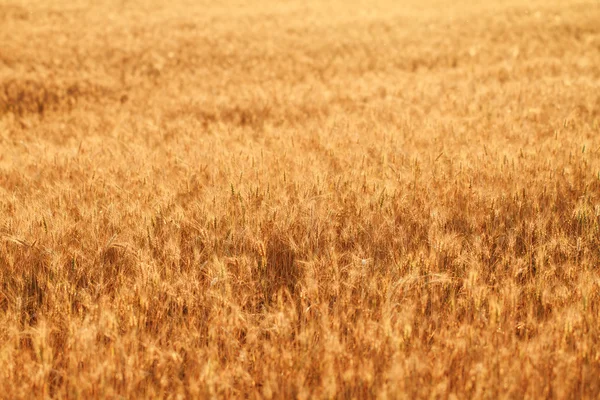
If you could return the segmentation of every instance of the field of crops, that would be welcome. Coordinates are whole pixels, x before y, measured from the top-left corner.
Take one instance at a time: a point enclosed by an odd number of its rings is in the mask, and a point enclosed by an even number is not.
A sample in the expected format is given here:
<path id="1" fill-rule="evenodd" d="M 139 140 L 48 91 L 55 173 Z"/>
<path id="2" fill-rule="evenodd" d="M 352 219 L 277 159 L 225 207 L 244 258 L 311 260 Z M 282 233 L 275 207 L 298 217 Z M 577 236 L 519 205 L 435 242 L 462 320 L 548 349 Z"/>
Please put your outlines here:
<path id="1" fill-rule="evenodd" d="M 600 1 L 446 0 L 265 0 L 261 2 L 189 0 L 0 0 L 0 398 L 346 398 L 599 398 L 600 389 Z"/>

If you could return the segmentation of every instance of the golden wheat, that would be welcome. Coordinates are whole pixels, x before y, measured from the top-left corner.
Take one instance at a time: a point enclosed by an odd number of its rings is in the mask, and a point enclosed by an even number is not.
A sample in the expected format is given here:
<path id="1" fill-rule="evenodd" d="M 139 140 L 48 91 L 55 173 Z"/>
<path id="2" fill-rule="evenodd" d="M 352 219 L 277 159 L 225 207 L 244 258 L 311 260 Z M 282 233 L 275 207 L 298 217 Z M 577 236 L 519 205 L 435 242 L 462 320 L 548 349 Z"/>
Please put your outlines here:
<path id="1" fill-rule="evenodd" d="M 267 1 L 251 3 L 191 1 L 1 1 L 0 7 L 0 398 L 597 398 L 600 394 L 600 7 L 598 1 L 435 1 Z"/>

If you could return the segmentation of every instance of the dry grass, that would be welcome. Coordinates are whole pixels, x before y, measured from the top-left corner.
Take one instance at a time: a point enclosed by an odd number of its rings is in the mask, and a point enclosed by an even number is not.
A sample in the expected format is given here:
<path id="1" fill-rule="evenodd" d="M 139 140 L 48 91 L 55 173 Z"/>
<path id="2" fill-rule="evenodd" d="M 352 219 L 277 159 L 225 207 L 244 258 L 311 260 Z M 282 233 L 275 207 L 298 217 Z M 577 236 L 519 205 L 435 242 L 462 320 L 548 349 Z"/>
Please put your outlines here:
<path id="1" fill-rule="evenodd" d="M 273 1 L 216 5 L 210 2 L 2 0 L 0 12 L 0 398 L 228 397 L 241 398 L 598 398 L 600 392 L 600 3 L 551 0 L 479 2 L 405 1 Z"/>

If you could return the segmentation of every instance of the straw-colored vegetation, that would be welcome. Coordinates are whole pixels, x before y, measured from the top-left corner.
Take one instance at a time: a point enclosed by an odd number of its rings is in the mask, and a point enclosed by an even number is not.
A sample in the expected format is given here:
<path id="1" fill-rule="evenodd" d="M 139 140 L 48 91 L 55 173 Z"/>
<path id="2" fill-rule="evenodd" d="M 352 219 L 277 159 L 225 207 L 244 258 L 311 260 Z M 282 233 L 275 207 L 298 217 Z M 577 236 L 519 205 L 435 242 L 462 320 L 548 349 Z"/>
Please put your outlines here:
<path id="1" fill-rule="evenodd" d="M 222 398 L 598 398 L 600 391 L 600 5 L 597 1 L 437 1 L 433 0 L 212 2 L 206 1 L 59 1 L 1 0 L 0 11 L 0 397 L 5 398 Z"/>

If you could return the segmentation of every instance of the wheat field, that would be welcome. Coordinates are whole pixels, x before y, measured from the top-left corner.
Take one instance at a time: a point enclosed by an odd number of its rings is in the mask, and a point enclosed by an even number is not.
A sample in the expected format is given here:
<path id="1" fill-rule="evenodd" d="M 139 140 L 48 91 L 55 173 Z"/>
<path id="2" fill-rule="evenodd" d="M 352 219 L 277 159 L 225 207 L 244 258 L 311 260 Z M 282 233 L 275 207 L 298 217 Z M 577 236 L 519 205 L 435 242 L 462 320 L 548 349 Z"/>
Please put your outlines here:
<path id="1" fill-rule="evenodd" d="M 598 398 L 600 391 L 600 1 L 522 0 L 471 1 L 413 0 L 239 1 L 145 0 L 0 0 L 0 398 L 226 398 L 329 399 Z"/>

